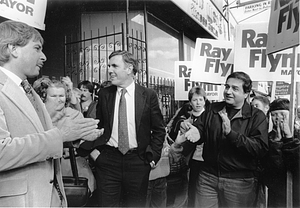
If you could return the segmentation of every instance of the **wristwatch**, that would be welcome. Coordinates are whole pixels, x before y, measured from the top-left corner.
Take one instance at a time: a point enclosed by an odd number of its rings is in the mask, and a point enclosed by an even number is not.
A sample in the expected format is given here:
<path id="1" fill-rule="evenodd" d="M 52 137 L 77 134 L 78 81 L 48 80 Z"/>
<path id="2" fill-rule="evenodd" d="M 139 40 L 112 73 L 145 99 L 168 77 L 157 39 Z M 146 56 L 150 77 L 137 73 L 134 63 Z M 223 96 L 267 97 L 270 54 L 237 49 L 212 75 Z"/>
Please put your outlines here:
<path id="1" fill-rule="evenodd" d="M 156 162 L 152 161 L 150 163 L 151 168 L 154 168 L 156 164 L 154 163 Z"/>

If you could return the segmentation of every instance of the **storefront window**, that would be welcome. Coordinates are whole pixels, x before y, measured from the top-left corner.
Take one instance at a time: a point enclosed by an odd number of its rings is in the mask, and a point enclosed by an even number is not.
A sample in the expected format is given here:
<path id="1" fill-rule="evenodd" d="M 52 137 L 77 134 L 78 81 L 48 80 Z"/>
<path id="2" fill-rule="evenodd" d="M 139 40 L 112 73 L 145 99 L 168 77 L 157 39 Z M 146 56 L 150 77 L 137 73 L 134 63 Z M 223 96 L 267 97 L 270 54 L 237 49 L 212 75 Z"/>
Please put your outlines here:
<path id="1" fill-rule="evenodd" d="M 195 48 L 195 42 L 190 39 L 186 37 L 184 37 L 184 60 L 187 61 L 193 61 L 194 52 Z"/>
<path id="2" fill-rule="evenodd" d="M 148 23 L 147 26 L 148 51 L 148 66 L 149 70 L 148 72 L 149 76 L 152 76 L 165 78 L 174 79 L 174 63 L 179 60 L 179 43 L 178 39 L 150 23 Z"/>

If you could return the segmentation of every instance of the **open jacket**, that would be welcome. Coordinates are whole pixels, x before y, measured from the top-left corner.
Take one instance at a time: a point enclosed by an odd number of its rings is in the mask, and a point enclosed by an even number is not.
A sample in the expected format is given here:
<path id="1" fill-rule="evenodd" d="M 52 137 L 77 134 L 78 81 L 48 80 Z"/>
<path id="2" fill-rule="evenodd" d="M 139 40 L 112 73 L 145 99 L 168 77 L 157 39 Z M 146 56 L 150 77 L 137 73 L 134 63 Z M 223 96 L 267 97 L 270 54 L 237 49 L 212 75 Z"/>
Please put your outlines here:
<path id="1" fill-rule="evenodd" d="M 138 154 L 140 158 L 148 164 L 153 160 L 157 164 L 161 156 L 161 152 L 165 136 L 165 126 L 163 120 L 156 93 L 152 90 L 141 86 L 135 83 L 135 114 L 136 134 Z M 101 152 L 101 146 L 105 145 L 109 140 L 111 136 L 113 124 L 114 114 L 114 110 L 117 88 L 117 87 L 113 85 L 111 86 L 100 90 L 98 97 L 97 114 L 96 118 L 100 120 L 99 125 L 98 123 L 99 128 L 104 128 L 104 134 L 92 143 L 86 142 L 79 147 L 86 149 L 99 149 Z"/>
<path id="2" fill-rule="evenodd" d="M 274 141 L 276 133 L 274 129 L 269 133 L 269 150 L 267 155 L 263 159 L 263 181 L 265 185 L 269 188 L 269 200 L 270 206 L 275 207 L 286 207 L 286 195 L 287 173 L 288 170 L 292 174 L 293 182 L 293 207 L 299 207 L 300 205 L 299 195 L 300 191 L 299 187 L 300 177 L 300 143 L 299 139 L 295 138 L 283 138 L 279 141 Z"/>
<path id="3" fill-rule="evenodd" d="M 38 207 L 50 207 L 53 185 L 54 173 L 57 178 L 63 194 L 64 195 L 59 158 L 62 156 L 63 149 L 62 134 L 58 128 L 53 128 L 51 119 L 39 96 L 34 92 L 34 97 L 38 104 L 39 110 L 42 112 L 43 118 L 39 118 L 34 108 L 25 94 L 17 85 L 0 70 L 0 206 L 27 207 L 33 206 Z M 66 200 L 63 200 L 63 205 L 66 206 Z"/>
<path id="4" fill-rule="evenodd" d="M 222 130 L 222 119 L 219 114 L 226 106 L 225 102 L 212 103 L 201 115 L 199 119 L 194 124 L 198 129 L 201 136 L 200 141 L 195 144 L 188 141 L 183 144 L 184 148 L 184 152 L 188 153 L 191 146 L 198 144 L 204 143 L 203 151 L 204 165 L 203 170 L 220 177 L 233 178 L 240 178 L 255 177 L 257 168 L 258 160 L 264 156 L 268 150 L 268 127 L 266 117 L 263 112 L 253 107 L 245 101 L 243 106 L 231 120 L 231 132 L 225 136 Z"/>

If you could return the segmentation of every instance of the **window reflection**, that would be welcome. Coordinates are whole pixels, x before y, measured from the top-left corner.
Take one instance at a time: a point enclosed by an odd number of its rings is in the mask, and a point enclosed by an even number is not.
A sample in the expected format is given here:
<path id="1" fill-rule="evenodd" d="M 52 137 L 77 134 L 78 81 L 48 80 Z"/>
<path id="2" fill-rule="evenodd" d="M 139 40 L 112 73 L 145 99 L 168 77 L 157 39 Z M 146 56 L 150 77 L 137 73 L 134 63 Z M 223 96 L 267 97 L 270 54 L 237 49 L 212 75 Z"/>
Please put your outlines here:
<path id="1" fill-rule="evenodd" d="M 148 23 L 147 26 L 148 51 L 148 56 L 149 76 L 161 77 L 166 78 L 174 78 L 174 63 L 179 60 L 179 40 L 167 33 L 150 23 Z"/>

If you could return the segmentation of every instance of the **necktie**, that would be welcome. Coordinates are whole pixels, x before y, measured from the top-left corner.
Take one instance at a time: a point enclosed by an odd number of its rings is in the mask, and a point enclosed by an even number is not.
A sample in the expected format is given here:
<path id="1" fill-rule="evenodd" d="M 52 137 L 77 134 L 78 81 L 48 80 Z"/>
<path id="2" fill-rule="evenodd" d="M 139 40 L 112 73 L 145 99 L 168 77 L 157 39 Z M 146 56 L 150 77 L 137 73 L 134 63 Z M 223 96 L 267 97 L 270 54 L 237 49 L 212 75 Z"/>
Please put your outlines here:
<path id="1" fill-rule="evenodd" d="M 128 129 L 127 125 L 127 121 L 126 104 L 125 93 L 127 92 L 126 89 L 122 89 L 121 92 L 121 94 L 119 106 L 119 110 L 118 127 L 118 147 L 119 151 L 123 154 L 126 154 L 129 149 Z"/>
<path id="2" fill-rule="evenodd" d="M 39 117 L 42 124 L 45 130 L 46 128 L 47 130 L 47 124 L 46 126 L 44 115 L 41 109 L 39 108 L 37 103 L 34 97 L 33 93 L 33 89 L 29 82 L 27 81 L 29 80 L 23 80 L 21 83 L 21 85 L 23 88 L 26 94 L 26 95 L 32 104 Z"/>
<path id="3" fill-rule="evenodd" d="M 32 104 L 38 114 L 39 114 L 39 110 L 36 101 L 35 103 L 35 99 L 32 93 L 33 89 L 29 82 L 27 81 L 29 80 L 23 80 L 21 83 L 21 85 L 23 88 L 26 94 L 26 95 Z"/>

